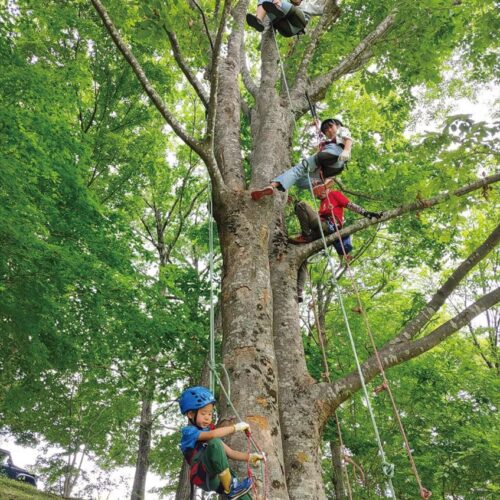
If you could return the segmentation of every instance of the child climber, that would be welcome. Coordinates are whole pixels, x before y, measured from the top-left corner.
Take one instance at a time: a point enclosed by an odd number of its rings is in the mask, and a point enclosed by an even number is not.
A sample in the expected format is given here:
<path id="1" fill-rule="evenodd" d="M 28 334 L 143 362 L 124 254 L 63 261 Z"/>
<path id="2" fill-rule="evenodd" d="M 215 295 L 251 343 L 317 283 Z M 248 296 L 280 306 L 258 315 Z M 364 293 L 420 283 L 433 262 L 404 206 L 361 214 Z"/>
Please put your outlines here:
<path id="1" fill-rule="evenodd" d="M 303 201 L 295 203 L 295 211 L 301 227 L 301 234 L 289 240 L 291 244 L 305 244 L 321 237 L 321 232 L 319 226 L 320 222 L 325 236 L 336 232 L 336 228 L 341 229 L 344 221 L 344 207 L 365 217 L 378 219 L 382 216 L 382 212 L 371 212 L 353 203 L 339 191 L 330 190 L 328 186 L 332 181 L 316 186 L 313 190 L 314 196 L 322 201 L 316 214 L 309 204 Z M 341 265 L 344 259 L 348 262 L 351 260 L 352 242 L 351 235 L 347 235 L 340 240 L 333 241 L 333 245 L 340 258 Z M 302 302 L 303 292 L 306 275 L 306 263 L 304 262 L 298 271 L 297 288 L 298 302 Z"/>
<path id="2" fill-rule="evenodd" d="M 180 412 L 188 418 L 189 424 L 181 430 L 182 434 L 180 448 L 190 468 L 190 482 L 207 492 L 214 491 L 229 499 L 251 500 L 251 496 L 247 492 L 252 488 L 252 478 L 248 477 L 239 482 L 229 467 L 228 458 L 240 461 L 249 461 L 254 465 L 265 457 L 258 453 L 244 453 L 232 449 L 219 439 L 238 431 L 249 431 L 249 423 L 241 422 L 227 427 L 215 428 L 212 423 L 214 406 L 216 401 L 212 393 L 205 387 L 197 386 L 186 389 L 179 398 Z"/>
<path id="3" fill-rule="evenodd" d="M 288 190 L 292 185 L 297 184 L 298 188 L 307 189 L 309 186 L 308 174 L 312 174 L 311 179 L 312 185 L 321 183 L 321 175 L 324 178 L 329 178 L 341 173 L 346 163 L 350 158 L 353 141 L 349 129 L 343 126 L 341 120 L 329 118 L 323 121 L 320 128 L 321 132 L 326 136 L 327 140 L 321 143 L 319 152 L 303 160 L 299 163 L 272 180 L 270 185 L 264 187 L 251 192 L 252 199 L 256 201 L 260 200 L 264 196 L 272 195 L 275 189 L 282 191 Z"/>
<path id="4" fill-rule="evenodd" d="M 299 6 L 302 2 L 302 0 L 258 0 L 256 15 L 248 13 L 246 17 L 247 24 L 259 32 L 263 32 L 265 28 L 264 19 L 267 14 L 272 22 L 277 21 L 291 13 L 295 13 L 294 6 Z M 302 30 L 307 23 L 307 21 L 302 12 L 300 11 L 299 15 L 301 15 L 301 21 L 299 26 Z"/>
<path id="5" fill-rule="evenodd" d="M 301 227 L 301 234 L 295 238 L 291 238 L 290 242 L 294 244 L 301 244 L 310 242 L 321 237 L 321 232 L 319 228 L 319 222 L 320 220 L 324 235 L 335 233 L 336 227 L 341 230 L 344 219 L 344 207 L 365 217 L 378 219 L 382 216 L 382 212 L 376 212 L 368 211 L 358 205 L 354 204 L 344 195 L 339 191 L 335 191 L 328 188 L 331 181 L 324 184 L 319 185 L 313 188 L 313 192 L 315 197 L 321 200 L 320 206 L 317 215 L 307 202 L 301 201 L 295 203 L 295 211 Z M 352 244 L 349 235 L 342 240 L 347 255 L 352 249 Z M 334 241 L 334 246 L 340 256 L 344 255 L 340 241 Z"/>

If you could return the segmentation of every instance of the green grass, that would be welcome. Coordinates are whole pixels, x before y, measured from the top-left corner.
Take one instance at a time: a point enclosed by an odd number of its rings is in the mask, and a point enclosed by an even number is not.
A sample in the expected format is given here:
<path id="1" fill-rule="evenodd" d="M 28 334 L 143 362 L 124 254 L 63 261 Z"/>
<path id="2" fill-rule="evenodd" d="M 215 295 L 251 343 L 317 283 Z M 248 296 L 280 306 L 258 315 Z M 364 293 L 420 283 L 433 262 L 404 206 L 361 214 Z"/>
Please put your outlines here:
<path id="1" fill-rule="evenodd" d="M 0 477 L 0 499 L 5 500 L 50 500 L 59 499 L 62 497 L 42 492 L 31 486 L 22 482 Z"/>

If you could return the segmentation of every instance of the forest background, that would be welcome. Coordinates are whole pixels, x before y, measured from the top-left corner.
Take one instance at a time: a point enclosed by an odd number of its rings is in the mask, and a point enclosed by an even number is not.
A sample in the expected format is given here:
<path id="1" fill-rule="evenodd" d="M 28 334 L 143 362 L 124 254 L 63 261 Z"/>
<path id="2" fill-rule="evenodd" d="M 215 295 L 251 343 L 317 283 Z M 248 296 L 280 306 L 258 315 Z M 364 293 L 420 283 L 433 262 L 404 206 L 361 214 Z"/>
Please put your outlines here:
<path id="1" fill-rule="evenodd" d="M 163 479 L 145 498 L 175 495 L 182 458 L 177 449 L 180 420 L 175 399 L 183 387 L 200 382 L 208 348 L 210 288 L 208 263 L 209 179 L 202 161 L 164 121 L 105 30 L 90 1 L 1 2 L 0 49 L 4 69 L 0 76 L 0 319 L 0 433 L 23 445 L 39 448 L 36 470 L 48 490 L 89 499 L 118 488 L 109 473 L 124 466 L 139 467 L 139 442 L 146 413 L 151 437 L 146 468 Z M 473 103 L 479 93 L 497 88 L 498 54 L 492 34 L 499 31 L 492 3 L 480 1 L 428 1 L 415 6 L 399 1 L 399 23 L 359 66 L 337 80 L 317 105 L 321 117 L 339 116 L 356 136 L 353 159 L 340 180 L 351 200 L 373 210 L 384 210 L 453 190 L 496 172 L 498 157 L 498 100 L 491 96 L 488 118 L 452 113 L 454 101 L 464 98 Z M 492 307 L 432 351 L 388 371 L 423 481 L 437 498 L 492 498 L 499 492 L 498 391 L 498 309 Z M 486 239 L 498 223 L 498 191 L 495 184 L 463 197 L 356 232 L 353 271 L 374 331 L 386 342 L 414 317 L 461 261 Z M 207 127 L 203 101 L 179 68 L 180 53 L 201 81 L 208 81 L 206 23 L 215 34 L 223 2 L 110 2 L 105 6 L 161 96 L 190 135 L 197 136 Z M 338 409 L 347 454 L 364 469 L 364 480 L 349 466 L 355 498 L 374 498 L 384 480 L 363 396 L 355 394 Z M 370 33 L 371 25 L 391 11 L 394 2 L 342 2 L 342 14 L 314 59 L 314 76 L 326 71 Z M 354 366 L 323 253 L 311 258 L 309 267 L 328 346 L 328 362 L 333 378 L 348 374 Z M 499 255 L 495 248 L 461 281 L 437 316 L 424 327 L 429 332 L 497 287 Z M 396 469 L 394 481 L 404 495 L 414 484 L 386 394 L 372 398 L 382 437 Z M 309 371 L 316 380 L 322 380 L 322 360 L 309 294 L 299 309 L 304 350 Z M 372 354 L 347 273 L 339 280 L 362 359 Z M 334 495 L 331 443 L 337 431 L 330 422 L 322 435 L 323 478 L 328 499 Z M 292 155 L 295 160 L 315 146 L 310 116 L 303 115 L 296 124 Z M 278 39 L 279 49 L 291 80 L 307 39 Z M 250 114 L 244 109 L 241 116 L 242 157 L 247 180 L 251 174 L 252 137 Z M 247 75 L 259 78 L 260 35 L 246 31 Z M 289 235 L 299 231 L 290 206 L 285 219 Z M 215 287 L 220 285 L 222 261 L 217 249 Z M 251 104 L 253 95 L 241 85 L 243 94 Z M 82 467 L 92 461 L 98 473 Z M 131 492 L 133 479 L 127 479 L 124 487 Z"/>

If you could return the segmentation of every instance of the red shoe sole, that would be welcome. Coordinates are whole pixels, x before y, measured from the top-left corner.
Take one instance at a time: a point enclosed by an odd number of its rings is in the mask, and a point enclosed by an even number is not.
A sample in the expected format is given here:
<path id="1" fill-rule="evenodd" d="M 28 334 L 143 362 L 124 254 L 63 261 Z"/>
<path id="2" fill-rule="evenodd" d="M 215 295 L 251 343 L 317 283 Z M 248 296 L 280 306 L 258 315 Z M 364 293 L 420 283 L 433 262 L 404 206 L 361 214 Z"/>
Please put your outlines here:
<path id="1" fill-rule="evenodd" d="M 254 201 L 259 201 L 262 197 L 272 195 L 274 191 L 275 190 L 271 187 L 267 187 L 262 189 L 253 191 L 251 192 L 251 196 Z"/>

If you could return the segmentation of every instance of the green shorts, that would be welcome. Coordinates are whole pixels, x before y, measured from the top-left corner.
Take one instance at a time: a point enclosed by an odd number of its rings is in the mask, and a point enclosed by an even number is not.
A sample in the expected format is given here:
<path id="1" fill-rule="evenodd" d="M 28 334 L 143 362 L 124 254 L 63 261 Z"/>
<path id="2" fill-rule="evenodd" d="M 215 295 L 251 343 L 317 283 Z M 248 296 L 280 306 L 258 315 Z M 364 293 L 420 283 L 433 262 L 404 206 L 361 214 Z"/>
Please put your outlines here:
<path id="1" fill-rule="evenodd" d="M 222 440 L 218 438 L 207 440 L 207 445 L 204 452 L 202 454 L 200 459 L 206 470 L 209 477 L 209 484 L 210 490 L 222 493 L 223 489 L 218 475 L 229 467 L 229 463 L 223 444 Z M 239 498 L 242 500 L 252 500 L 252 497 L 248 493 Z M 230 471 L 232 476 L 236 478 L 236 475 L 231 469 Z"/>

